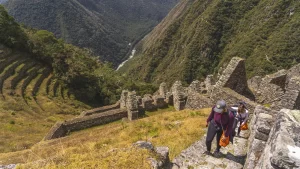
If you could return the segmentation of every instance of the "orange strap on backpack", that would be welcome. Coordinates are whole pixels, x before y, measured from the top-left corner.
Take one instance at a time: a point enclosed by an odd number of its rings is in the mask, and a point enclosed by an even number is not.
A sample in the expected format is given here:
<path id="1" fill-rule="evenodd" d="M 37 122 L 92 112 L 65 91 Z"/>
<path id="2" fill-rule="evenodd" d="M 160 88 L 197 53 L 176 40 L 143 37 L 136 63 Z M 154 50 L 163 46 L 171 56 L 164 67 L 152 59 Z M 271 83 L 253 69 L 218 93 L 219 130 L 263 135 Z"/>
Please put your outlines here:
<path id="1" fill-rule="evenodd" d="M 248 126 L 247 123 L 245 123 L 239 127 L 241 128 L 239 129 L 244 130 L 248 130 Z"/>
<path id="2" fill-rule="evenodd" d="M 227 137 L 225 137 L 224 130 L 220 140 L 219 145 L 223 147 L 226 147 L 229 143 L 229 136 Z M 225 139 L 223 142 L 222 139 L 225 138 Z"/>

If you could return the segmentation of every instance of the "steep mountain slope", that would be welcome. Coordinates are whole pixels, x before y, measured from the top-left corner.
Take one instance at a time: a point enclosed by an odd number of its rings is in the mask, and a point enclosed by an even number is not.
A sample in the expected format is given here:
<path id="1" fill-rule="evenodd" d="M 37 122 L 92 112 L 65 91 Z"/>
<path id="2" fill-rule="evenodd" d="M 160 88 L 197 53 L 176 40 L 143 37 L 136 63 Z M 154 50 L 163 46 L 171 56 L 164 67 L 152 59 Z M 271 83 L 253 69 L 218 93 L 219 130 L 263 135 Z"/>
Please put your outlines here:
<path id="1" fill-rule="evenodd" d="M 56 121 L 61 120 L 68 119 L 77 115 L 84 110 L 97 106 L 113 103 L 117 101 L 121 92 L 124 88 L 139 91 L 143 90 L 148 93 L 153 92 L 153 86 L 136 83 L 125 77 L 120 76 L 111 68 L 107 64 L 103 64 L 98 61 L 89 52 L 66 43 L 62 40 L 56 39 L 52 33 L 44 30 L 24 29 L 5 11 L 4 7 L 0 5 L 0 126 L 1 130 L 0 135 L 0 152 L 5 152 L 26 149 L 43 138 L 46 133 Z"/>
<path id="2" fill-rule="evenodd" d="M 57 37 L 61 37 L 69 43 L 82 47 L 91 49 L 96 55 L 100 55 L 102 61 L 109 61 L 116 65 L 125 59 L 126 54 L 132 46 L 128 43 L 134 43 L 138 40 L 162 19 L 175 4 L 179 0 L 149 0 L 151 1 L 135 0 L 80 0 L 53 0 L 55 1 L 41 0 L 26 1 L 20 0 L 9 0 L 5 5 L 11 15 L 15 17 L 17 21 L 29 26 L 40 29 L 44 29 L 53 32 Z"/>
<path id="3" fill-rule="evenodd" d="M 163 34 L 159 32 L 159 37 L 156 29 L 146 38 L 142 41 L 137 49 L 137 53 L 135 57 L 124 65 L 120 72 L 125 72 L 129 75 L 133 75 L 137 79 L 141 79 L 148 82 L 159 83 L 163 81 L 171 82 L 175 80 L 182 80 L 189 83 L 194 79 L 203 79 L 207 74 L 216 72 L 218 68 L 227 63 L 232 57 L 237 56 L 246 58 L 247 73 L 249 77 L 270 73 L 283 68 L 287 68 L 296 63 L 300 62 L 299 54 L 300 50 L 299 46 L 300 36 L 299 22 L 300 16 L 300 2 L 292 0 L 283 1 L 261 0 L 251 0 L 239 1 L 231 0 L 227 1 L 207 0 L 193 0 L 189 6 L 182 12 L 181 17 L 174 20 L 171 15 L 165 18 L 164 22 L 172 21 L 173 23 L 164 28 Z"/>

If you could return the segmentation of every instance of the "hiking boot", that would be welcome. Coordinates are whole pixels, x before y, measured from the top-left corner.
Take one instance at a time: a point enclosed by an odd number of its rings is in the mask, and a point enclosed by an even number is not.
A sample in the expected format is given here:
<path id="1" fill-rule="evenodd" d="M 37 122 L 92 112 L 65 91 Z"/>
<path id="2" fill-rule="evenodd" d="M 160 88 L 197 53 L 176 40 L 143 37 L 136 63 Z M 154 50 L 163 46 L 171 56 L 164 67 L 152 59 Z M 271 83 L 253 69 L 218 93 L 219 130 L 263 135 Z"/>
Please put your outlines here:
<path id="1" fill-rule="evenodd" d="M 209 155 L 211 156 L 212 154 L 210 151 L 206 151 L 202 154 Z"/>
<path id="2" fill-rule="evenodd" d="M 213 154 L 213 156 L 218 158 L 222 156 L 222 154 L 219 150 L 215 150 Z"/>

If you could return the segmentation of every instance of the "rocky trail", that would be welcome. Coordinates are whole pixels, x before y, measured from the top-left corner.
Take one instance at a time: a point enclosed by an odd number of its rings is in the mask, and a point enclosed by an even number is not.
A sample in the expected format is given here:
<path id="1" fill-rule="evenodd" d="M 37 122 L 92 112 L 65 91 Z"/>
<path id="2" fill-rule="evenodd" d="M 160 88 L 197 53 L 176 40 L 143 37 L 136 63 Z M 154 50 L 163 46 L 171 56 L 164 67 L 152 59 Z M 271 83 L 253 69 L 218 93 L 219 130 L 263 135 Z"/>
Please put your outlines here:
<path id="1" fill-rule="evenodd" d="M 248 129 L 247 131 L 242 131 L 240 137 L 234 137 L 233 145 L 231 143 L 226 147 L 221 149 L 221 154 L 215 157 L 214 155 L 204 155 L 206 148 L 205 142 L 206 136 L 205 136 L 200 140 L 191 145 L 191 146 L 183 151 L 173 160 L 173 164 L 172 169 L 176 169 L 180 168 L 185 169 L 192 169 L 190 168 L 199 169 L 236 169 L 243 168 L 247 154 L 247 142 L 250 133 Z M 216 141 L 214 140 L 212 144 L 212 152 L 216 147 Z"/>

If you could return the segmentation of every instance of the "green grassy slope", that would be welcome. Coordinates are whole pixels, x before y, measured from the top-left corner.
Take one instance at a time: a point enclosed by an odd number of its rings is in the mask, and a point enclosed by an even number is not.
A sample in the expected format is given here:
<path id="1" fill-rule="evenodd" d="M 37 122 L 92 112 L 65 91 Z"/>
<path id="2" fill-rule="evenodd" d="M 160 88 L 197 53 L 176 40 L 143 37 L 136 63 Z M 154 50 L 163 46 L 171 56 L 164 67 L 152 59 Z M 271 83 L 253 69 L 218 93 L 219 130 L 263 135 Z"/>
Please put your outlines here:
<path id="1" fill-rule="evenodd" d="M 188 147 L 204 135 L 205 131 L 206 119 L 211 109 L 192 110 L 185 110 L 174 112 L 170 111 L 164 112 L 152 112 L 156 115 L 130 122 L 122 122 L 120 121 L 72 133 L 67 137 L 42 142 L 33 146 L 31 149 L 17 152 L 7 153 L 0 153 L 0 158 L 3 164 L 21 163 L 20 168 L 72 168 L 76 169 L 87 168 L 102 168 L 100 169 L 113 168 L 150 168 L 148 157 L 151 157 L 151 153 L 132 148 L 132 144 L 140 140 L 148 141 L 152 142 L 154 146 L 168 146 L 170 150 L 170 159 L 173 160 L 180 152 Z"/>
<path id="2" fill-rule="evenodd" d="M 119 63 L 124 60 L 127 53 L 132 47 L 128 44 L 134 42 L 139 39 L 159 22 L 176 3 L 178 0 L 152 0 L 148 1 L 138 0 L 100 0 L 56 0 L 52 1 L 44 0 L 25 1 L 21 0 L 10 0 L 5 5 L 11 15 L 15 17 L 17 21 L 31 27 L 47 30 L 54 33 L 55 36 L 63 38 L 67 42 L 82 47 L 91 49 L 95 54 L 101 56 L 101 60 L 112 62 L 115 66 Z"/>
<path id="3" fill-rule="evenodd" d="M 299 28 L 300 10 L 299 12 L 300 2 L 292 0 L 281 1 L 263 0 L 247 0 L 243 1 L 231 0 L 224 1 L 214 0 L 194 0 L 191 5 L 182 12 L 181 16 L 175 20 L 168 16 L 166 20 L 173 20 L 171 25 L 167 25 L 163 33 L 151 43 L 144 43 L 153 36 L 157 36 L 155 29 L 146 40 L 142 41 L 138 49 L 136 57 L 127 63 L 120 71 L 139 79 L 149 82 L 159 83 L 163 81 L 171 82 L 175 80 L 182 80 L 188 83 L 195 79 L 203 79 L 207 74 L 214 73 L 221 67 L 223 67 L 229 62 L 232 57 L 238 56 L 246 59 L 246 67 L 249 78 L 255 75 L 262 75 L 276 71 L 283 68 L 287 68 L 295 64 L 300 62 L 299 51 L 300 32 Z"/>
<path id="4" fill-rule="evenodd" d="M 56 39 L 52 33 L 42 30 L 26 29 L 17 24 L 11 16 L 9 16 L 5 9 L 0 4 L 0 152 L 4 152 L 15 151 L 29 148 L 35 143 L 40 141 L 56 121 L 72 118 L 84 110 L 90 109 L 95 107 L 114 103 L 120 98 L 120 94 L 123 89 L 135 90 L 141 94 L 145 93 L 153 93 L 156 88 L 151 85 L 143 84 L 133 81 L 116 73 L 108 64 L 101 63 L 87 51 L 66 43 L 62 40 Z"/>

